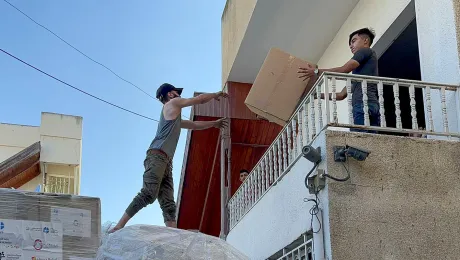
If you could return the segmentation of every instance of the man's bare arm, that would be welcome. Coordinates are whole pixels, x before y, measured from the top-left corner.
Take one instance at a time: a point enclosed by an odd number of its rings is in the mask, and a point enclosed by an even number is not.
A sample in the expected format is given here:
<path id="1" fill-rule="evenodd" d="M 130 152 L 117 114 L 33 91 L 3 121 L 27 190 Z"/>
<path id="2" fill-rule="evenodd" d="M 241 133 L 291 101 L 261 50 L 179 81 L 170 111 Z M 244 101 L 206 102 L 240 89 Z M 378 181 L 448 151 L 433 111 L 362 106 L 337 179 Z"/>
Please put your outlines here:
<path id="1" fill-rule="evenodd" d="M 225 97 L 229 96 L 225 93 L 221 92 L 216 92 L 218 93 L 209 93 L 201 94 L 195 97 L 191 98 L 175 98 L 170 101 L 174 106 L 181 108 L 195 105 L 207 103 L 213 99 L 218 99 L 221 97 Z"/>
<path id="2" fill-rule="evenodd" d="M 354 69 L 358 68 L 360 64 L 356 61 L 352 59 L 347 62 L 347 63 L 340 67 L 328 69 L 319 69 L 318 72 L 319 70 L 318 74 L 322 74 L 322 73 L 327 71 L 328 72 L 348 73 L 352 72 Z"/>
<path id="3" fill-rule="evenodd" d="M 218 128 L 226 127 L 228 125 L 226 120 L 223 118 L 218 120 L 214 121 L 198 121 L 182 120 L 181 123 L 181 128 L 189 129 L 194 130 L 203 130 L 208 129 L 213 127 Z"/>
<path id="4" fill-rule="evenodd" d="M 355 69 L 359 67 L 360 63 L 353 59 L 352 59 L 347 62 L 347 63 L 340 67 L 333 68 L 327 69 L 318 69 L 318 74 L 322 74 L 324 72 L 332 72 L 345 73 L 349 73 L 353 71 Z M 314 70 L 315 72 L 315 67 L 309 66 L 311 67 L 302 68 L 304 67 L 300 68 L 299 69 L 298 73 L 301 74 L 298 78 L 304 78 L 304 81 L 305 80 L 315 75 Z"/>

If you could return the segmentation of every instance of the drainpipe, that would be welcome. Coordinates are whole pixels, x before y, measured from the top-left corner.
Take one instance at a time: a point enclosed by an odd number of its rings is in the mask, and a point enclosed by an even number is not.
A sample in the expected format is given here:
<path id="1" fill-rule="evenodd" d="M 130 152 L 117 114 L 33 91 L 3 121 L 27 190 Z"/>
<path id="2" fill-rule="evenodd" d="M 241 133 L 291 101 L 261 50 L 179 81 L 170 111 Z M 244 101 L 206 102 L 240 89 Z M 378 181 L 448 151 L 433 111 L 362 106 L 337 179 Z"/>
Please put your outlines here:
<path id="1" fill-rule="evenodd" d="M 232 187 L 231 183 L 232 179 L 231 156 L 231 151 L 232 151 L 231 147 L 231 143 L 230 118 L 228 119 L 227 136 L 227 190 L 225 206 L 225 214 L 226 218 L 225 225 L 225 235 L 228 235 L 229 225 L 229 216 L 228 203 L 231 198 L 232 194 L 231 193 L 231 187 Z"/>
<path id="2" fill-rule="evenodd" d="M 220 165 L 221 169 L 221 177 L 220 175 L 221 185 L 221 225 L 220 238 L 224 240 L 226 239 L 225 231 L 226 215 L 226 202 L 225 171 L 225 139 L 226 135 L 225 133 L 225 129 L 223 129 L 222 128 L 220 138 L 221 136 L 221 161 Z"/>
<path id="3" fill-rule="evenodd" d="M 231 186 L 232 180 L 231 161 L 232 148 L 231 141 L 231 136 L 230 125 L 231 121 L 229 117 L 228 122 L 228 126 L 227 145 L 227 183 L 228 187 L 227 196 L 227 200 L 226 202 L 228 203 L 232 195 L 231 193 L 231 189 L 232 185 Z"/>

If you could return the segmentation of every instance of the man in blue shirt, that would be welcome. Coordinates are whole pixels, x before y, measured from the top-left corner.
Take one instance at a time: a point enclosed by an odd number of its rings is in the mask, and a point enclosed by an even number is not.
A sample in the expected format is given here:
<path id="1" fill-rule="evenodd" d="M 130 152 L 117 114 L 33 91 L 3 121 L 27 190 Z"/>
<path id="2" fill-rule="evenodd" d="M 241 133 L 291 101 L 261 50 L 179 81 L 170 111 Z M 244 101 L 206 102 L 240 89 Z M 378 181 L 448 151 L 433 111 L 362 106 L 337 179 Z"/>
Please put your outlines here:
<path id="1" fill-rule="evenodd" d="M 328 69 L 319 69 L 314 67 L 300 68 L 298 72 L 300 74 L 299 78 L 304 78 L 305 80 L 315 75 L 317 76 L 326 71 L 329 72 L 348 73 L 352 72 L 354 74 L 374 76 L 378 76 L 378 59 L 375 51 L 370 48 L 375 37 L 374 32 L 367 28 L 363 28 L 350 34 L 349 39 L 349 46 L 352 53 L 354 55 L 347 63 L 340 67 Z M 352 81 L 351 91 L 352 95 L 353 117 L 355 125 L 364 125 L 363 93 L 362 93 L 361 82 Z M 380 119 L 377 84 L 373 83 L 367 83 L 368 108 L 369 116 L 371 126 L 380 126 Z M 336 100 L 344 100 L 347 96 L 347 90 L 345 86 L 342 91 L 336 94 Z M 329 93 L 329 99 L 333 99 L 331 93 Z M 321 98 L 324 99 L 324 94 L 321 94 Z"/>

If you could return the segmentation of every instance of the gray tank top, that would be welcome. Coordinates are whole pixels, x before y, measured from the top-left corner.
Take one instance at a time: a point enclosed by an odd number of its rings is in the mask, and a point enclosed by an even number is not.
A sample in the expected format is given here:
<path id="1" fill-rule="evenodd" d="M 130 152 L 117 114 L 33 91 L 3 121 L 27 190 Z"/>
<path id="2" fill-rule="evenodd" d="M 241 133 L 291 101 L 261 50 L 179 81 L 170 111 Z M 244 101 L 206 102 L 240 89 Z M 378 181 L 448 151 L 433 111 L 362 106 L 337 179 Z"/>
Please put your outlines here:
<path id="1" fill-rule="evenodd" d="M 176 149 L 180 134 L 181 130 L 181 112 L 176 119 L 172 120 L 166 120 L 164 117 L 163 111 L 162 109 L 156 135 L 149 148 L 149 150 L 153 149 L 154 150 L 160 150 L 164 152 L 168 155 L 169 159 L 172 160 Z"/>

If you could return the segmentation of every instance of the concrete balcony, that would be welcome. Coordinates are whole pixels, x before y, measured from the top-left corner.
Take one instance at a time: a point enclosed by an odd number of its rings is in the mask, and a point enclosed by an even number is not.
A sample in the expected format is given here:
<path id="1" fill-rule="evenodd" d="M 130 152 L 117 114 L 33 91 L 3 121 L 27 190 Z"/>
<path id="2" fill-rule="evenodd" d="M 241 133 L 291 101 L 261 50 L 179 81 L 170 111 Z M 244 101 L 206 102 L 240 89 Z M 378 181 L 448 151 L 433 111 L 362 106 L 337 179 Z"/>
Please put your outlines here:
<path id="1" fill-rule="evenodd" d="M 359 0 L 325 0 L 321 1 L 307 0 L 292 0 L 288 1 L 268 0 L 261 1 L 253 0 L 227 0 L 222 17 L 222 87 L 228 81 L 246 83 L 253 83 L 256 76 L 270 48 L 275 47 L 286 51 L 295 56 L 300 57 L 315 63 L 317 63 L 355 7 Z"/>
<path id="2" fill-rule="evenodd" d="M 313 254 L 316 259 L 385 259 L 391 253 L 395 259 L 420 259 L 427 255 L 440 259 L 455 258 L 460 252 L 456 245 L 460 242 L 457 230 L 460 225 L 460 210 L 453 201 L 460 199 L 459 161 L 460 135 L 458 129 L 458 86 L 407 80 L 331 73 L 325 73 L 317 82 L 305 99 L 301 102 L 290 120 L 228 203 L 230 231 L 227 237 L 228 242 L 253 259 L 271 258 L 278 251 L 306 232 L 313 236 Z M 350 95 L 352 81 L 360 81 L 365 92 L 368 84 L 377 84 L 381 121 L 379 126 L 370 126 L 369 114 L 365 112 L 365 125 L 357 125 L 353 123 L 351 100 L 337 102 L 335 93 L 346 87 Z M 338 146 L 344 147 L 348 146 L 371 152 L 363 162 L 351 157 L 352 153 L 344 152 L 345 162 L 338 162 L 334 152 Z M 319 148 L 322 160 L 315 164 L 305 158 L 303 148 L 308 146 Z M 331 99 L 319 101 L 313 96 L 332 92 Z M 367 94 L 363 95 L 364 111 L 368 110 Z M 370 133 L 348 132 L 352 129 L 374 131 Z M 423 92 L 422 99 L 416 97 L 416 92 Z M 392 93 L 390 101 L 383 92 Z M 426 229 L 426 225 L 438 227 Z M 403 99 L 401 92 L 408 94 Z"/>

